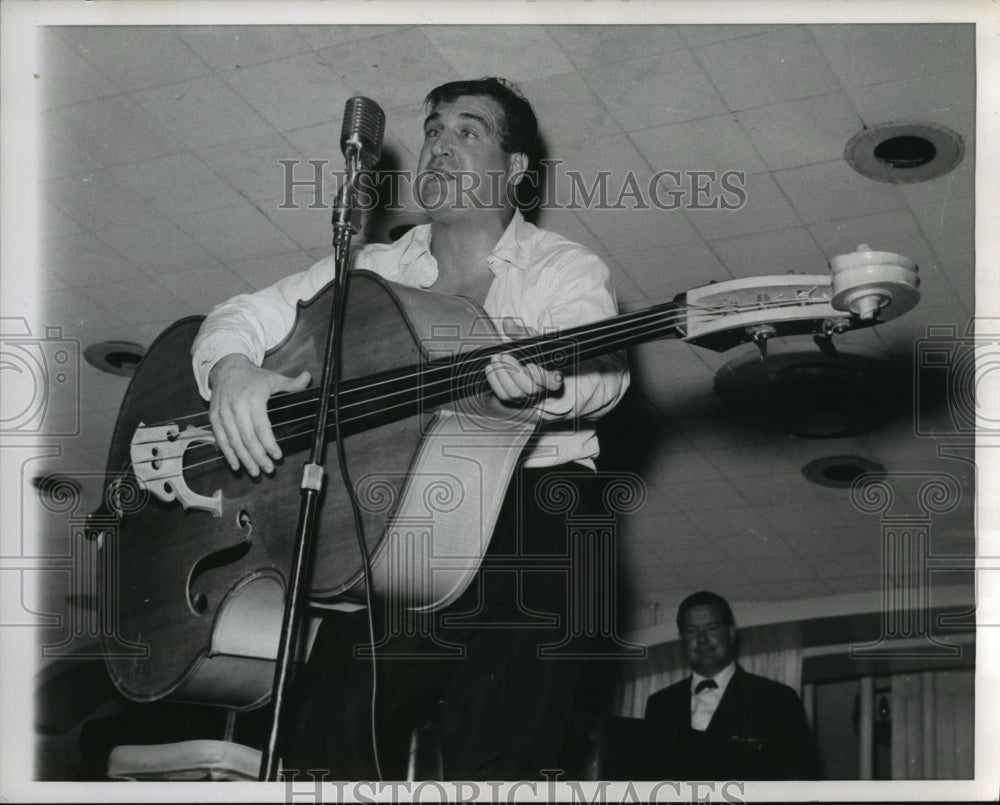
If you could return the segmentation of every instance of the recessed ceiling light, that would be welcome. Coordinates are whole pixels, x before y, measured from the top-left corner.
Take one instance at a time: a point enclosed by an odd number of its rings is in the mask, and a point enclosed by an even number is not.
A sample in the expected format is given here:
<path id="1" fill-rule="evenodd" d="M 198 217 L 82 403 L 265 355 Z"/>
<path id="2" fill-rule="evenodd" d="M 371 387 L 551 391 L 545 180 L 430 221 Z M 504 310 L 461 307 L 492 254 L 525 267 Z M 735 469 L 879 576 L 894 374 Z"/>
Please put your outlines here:
<path id="1" fill-rule="evenodd" d="M 819 485 L 836 488 L 849 488 L 856 479 L 863 475 L 874 475 L 885 476 L 886 470 L 882 465 L 868 459 L 857 456 L 831 456 L 813 460 L 805 465 L 802 470 L 803 475 L 810 481 Z"/>
<path id="2" fill-rule="evenodd" d="M 131 376 L 147 350 L 143 347 L 135 343 L 120 341 L 107 341 L 88 346 L 84 351 L 84 356 L 88 363 L 98 369 L 107 373 L 123 376 Z"/>
<path id="3" fill-rule="evenodd" d="M 964 143 L 958 134 L 940 125 L 921 123 L 887 123 L 865 128 L 851 139 L 845 149 L 845 158 L 854 170 L 869 178 L 888 183 L 916 183 L 936 178 L 949 172 L 960 162 L 964 155 Z"/>

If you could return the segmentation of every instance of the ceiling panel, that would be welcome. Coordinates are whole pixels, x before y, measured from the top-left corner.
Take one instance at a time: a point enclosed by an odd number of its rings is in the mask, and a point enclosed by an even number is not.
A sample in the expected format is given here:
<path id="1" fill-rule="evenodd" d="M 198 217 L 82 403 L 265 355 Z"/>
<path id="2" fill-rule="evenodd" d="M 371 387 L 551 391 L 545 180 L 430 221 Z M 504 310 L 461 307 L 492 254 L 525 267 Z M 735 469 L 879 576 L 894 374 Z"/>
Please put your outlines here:
<path id="1" fill-rule="evenodd" d="M 384 167 L 411 169 L 421 146 L 422 99 L 432 85 L 494 71 L 518 80 L 538 111 L 547 157 L 557 161 L 543 185 L 549 206 L 536 220 L 607 257 L 622 306 L 633 310 L 711 281 L 791 272 L 825 273 L 829 259 L 862 243 L 917 259 L 922 273 L 920 306 L 902 318 L 834 339 L 844 349 L 907 362 L 930 323 L 964 332 L 975 305 L 976 60 L 971 26 L 731 25 L 714 26 L 177 26 L 57 27 L 42 31 L 40 80 L 42 263 L 36 272 L 48 280 L 40 317 L 83 345 L 110 338 L 149 343 L 168 322 L 304 268 L 330 251 L 331 172 L 340 169 L 339 140 L 343 103 L 354 92 L 372 97 L 388 112 Z M 880 590 L 878 517 L 858 514 L 845 491 L 806 482 L 800 471 L 810 459 L 851 453 L 880 462 L 891 472 L 947 472 L 957 463 L 937 457 L 937 440 L 915 435 L 912 409 L 874 431 L 846 439 L 812 440 L 751 423 L 721 402 L 712 389 L 716 370 L 739 356 L 760 360 L 753 345 L 717 354 L 672 340 L 631 349 L 633 390 L 605 441 L 605 456 L 642 477 L 650 492 L 645 507 L 621 524 L 632 626 L 649 624 L 651 603 L 660 602 L 662 623 L 672 621 L 671 607 L 693 587 L 712 587 L 746 605 Z M 936 123 L 958 132 L 967 150 L 957 170 L 934 181 L 894 186 L 860 177 L 843 160 L 844 146 L 864 125 L 900 120 Z M 99 472 L 127 382 L 84 366 L 81 434 L 65 441 L 54 466 L 66 472 Z M 676 210 L 647 206 L 654 174 L 665 171 L 739 171 L 746 175 L 746 203 L 738 209 L 693 209 L 689 185 Z M 308 159 L 325 160 L 319 209 L 311 187 L 299 185 L 286 206 L 284 160 L 296 160 L 294 179 L 312 177 Z M 973 517 L 968 503 L 948 517 L 945 544 L 966 547 Z M 606 210 L 583 199 L 603 174 L 607 179 Z M 772 353 L 815 350 L 807 337 L 772 344 Z M 973 477 L 958 475 L 967 500 L 973 495 Z M 653 186 L 667 200 L 670 176 Z M 948 410 L 934 412 L 936 423 L 948 422 Z M 63 421 L 74 413 L 60 402 Z"/>

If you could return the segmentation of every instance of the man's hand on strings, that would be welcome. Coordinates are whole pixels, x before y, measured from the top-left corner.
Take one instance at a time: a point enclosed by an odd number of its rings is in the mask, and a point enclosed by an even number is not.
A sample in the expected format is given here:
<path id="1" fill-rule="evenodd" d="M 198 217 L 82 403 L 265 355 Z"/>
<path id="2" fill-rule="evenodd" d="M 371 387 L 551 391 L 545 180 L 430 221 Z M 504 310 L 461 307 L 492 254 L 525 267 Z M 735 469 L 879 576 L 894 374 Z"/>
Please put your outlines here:
<path id="1" fill-rule="evenodd" d="M 529 399 L 558 391 L 562 388 L 563 378 L 561 373 L 552 371 L 533 363 L 523 363 L 509 355 L 499 354 L 493 356 L 486 368 L 486 376 L 494 393 L 500 401 L 506 404 L 519 404 Z M 537 335 L 537 331 L 523 326 L 514 320 L 506 318 L 502 322 L 504 333 L 514 339 Z"/>
<path id="2" fill-rule="evenodd" d="M 306 371 L 292 378 L 258 367 L 244 355 L 232 354 L 222 358 L 213 367 L 209 377 L 209 385 L 212 392 L 209 417 L 219 448 L 234 471 L 242 465 L 252 477 L 256 477 L 262 469 L 265 473 L 273 472 L 273 461 L 279 460 L 282 454 L 274 435 L 267 412 L 267 401 L 274 393 L 298 391 L 308 387 L 311 375 Z"/>

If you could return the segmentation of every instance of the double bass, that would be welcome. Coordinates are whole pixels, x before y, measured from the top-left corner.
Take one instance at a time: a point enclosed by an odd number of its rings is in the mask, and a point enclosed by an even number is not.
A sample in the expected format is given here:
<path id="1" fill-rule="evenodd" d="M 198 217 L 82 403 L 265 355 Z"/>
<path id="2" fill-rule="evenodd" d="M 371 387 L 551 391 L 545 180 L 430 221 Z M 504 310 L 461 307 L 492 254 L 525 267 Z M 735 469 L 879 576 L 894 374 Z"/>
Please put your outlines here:
<path id="1" fill-rule="evenodd" d="M 538 424 L 530 409 L 501 412 L 488 391 L 482 368 L 497 351 L 570 374 L 580 361 L 655 339 L 675 338 L 716 351 L 786 335 L 826 336 L 891 320 L 912 308 L 919 300 L 917 269 L 906 257 L 862 247 L 832 260 L 830 275 L 783 275 L 716 282 L 677 295 L 672 301 L 557 333 L 512 341 L 502 340 L 481 308 L 471 300 L 393 284 L 367 271 L 353 272 L 348 286 L 340 392 L 342 451 L 349 467 L 371 562 L 372 591 L 368 591 L 348 492 L 336 472 L 330 473 L 322 502 L 309 596 L 314 607 L 359 608 L 370 592 L 423 612 L 445 607 L 467 588 L 489 543 L 494 522 L 520 453 Z M 217 447 L 190 366 L 190 348 L 203 319 L 191 316 L 174 324 L 156 339 L 138 366 L 125 395 L 110 444 L 104 501 L 94 521 L 101 552 L 112 552 L 108 579 L 112 627 L 104 630 L 107 668 L 120 693 L 135 701 L 176 700 L 215 703 L 239 710 L 262 706 L 270 695 L 299 497 L 300 468 L 307 454 L 319 398 L 315 388 L 272 396 L 267 408 L 284 456 L 274 473 L 254 478 L 230 468 Z M 266 355 L 262 366 L 291 376 L 307 370 L 318 376 L 333 289 L 329 286 L 299 307 L 296 323 L 286 339 Z"/>

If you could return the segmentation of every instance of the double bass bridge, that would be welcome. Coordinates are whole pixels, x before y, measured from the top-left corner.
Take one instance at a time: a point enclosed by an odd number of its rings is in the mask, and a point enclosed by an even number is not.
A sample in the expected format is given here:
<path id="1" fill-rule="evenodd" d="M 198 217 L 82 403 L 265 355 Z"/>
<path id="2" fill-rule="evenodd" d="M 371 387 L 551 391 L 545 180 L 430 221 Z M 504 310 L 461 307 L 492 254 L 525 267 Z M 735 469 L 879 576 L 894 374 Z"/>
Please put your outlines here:
<path id="1" fill-rule="evenodd" d="M 183 473 L 183 458 L 188 447 L 198 444 L 215 444 L 216 440 L 210 429 L 191 425 L 181 429 L 174 424 L 146 428 L 141 422 L 130 443 L 130 453 L 133 472 L 139 485 L 164 502 L 178 501 L 184 508 L 211 512 L 216 517 L 222 517 L 222 495 L 220 489 L 210 496 L 198 494 L 188 486 Z"/>

